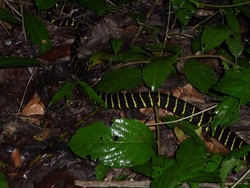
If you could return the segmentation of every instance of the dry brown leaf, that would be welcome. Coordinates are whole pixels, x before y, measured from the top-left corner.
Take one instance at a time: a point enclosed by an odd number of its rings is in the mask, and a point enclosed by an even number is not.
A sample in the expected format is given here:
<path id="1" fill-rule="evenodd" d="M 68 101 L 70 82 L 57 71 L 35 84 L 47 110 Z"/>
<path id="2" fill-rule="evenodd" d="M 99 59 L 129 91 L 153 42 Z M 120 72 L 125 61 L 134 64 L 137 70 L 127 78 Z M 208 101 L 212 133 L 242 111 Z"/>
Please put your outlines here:
<path id="1" fill-rule="evenodd" d="M 26 116 L 37 115 L 44 115 L 45 110 L 45 106 L 44 105 L 41 101 L 39 96 L 38 93 L 35 93 L 31 100 L 29 102 L 24 108 L 22 112 L 22 114 Z"/>
<path id="2" fill-rule="evenodd" d="M 193 87 L 192 85 L 188 84 L 187 84 L 183 87 L 179 87 L 173 91 L 173 95 L 176 97 L 183 99 L 185 101 L 190 102 L 203 103 L 205 102 L 201 94 L 194 88 Z"/>
<path id="3" fill-rule="evenodd" d="M 21 167 L 22 165 L 22 161 L 21 157 L 20 152 L 18 149 L 15 149 L 12 154 L 11 157 L 12 160 L 16 167 Z"/>

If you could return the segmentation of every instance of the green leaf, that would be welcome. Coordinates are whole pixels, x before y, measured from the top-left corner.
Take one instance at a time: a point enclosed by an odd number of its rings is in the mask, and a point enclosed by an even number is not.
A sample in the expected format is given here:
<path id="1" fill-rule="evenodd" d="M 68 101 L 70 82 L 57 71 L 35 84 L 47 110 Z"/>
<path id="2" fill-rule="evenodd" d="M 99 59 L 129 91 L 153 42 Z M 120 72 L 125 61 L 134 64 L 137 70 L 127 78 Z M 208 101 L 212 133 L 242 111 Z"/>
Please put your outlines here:
<path id="1" fill-rule="evenodd" d="M 111 39 L 111 42 L 112 48 L 115 54 L 119 54 L 118 53 L 121 49 L 121 47 L 124 41 L 123 39 Z"/>
<path id="2" fill-rule="evenodd" d="M 41 64 L 38 60 L 30 58 L 18 57 L 6 57 L 4 58 L 0 58 L 0 68 L 9 68 L 22 67 L 26 67 L 37 66 Z"/>
<path id="3" fill-rule="evenodd" d="M 152 177 L 152 162 L 150 161 L 141 165 L 138 165 L 133 167 L 133 171 L 137 172 L 138 173 L 142 174 L 148 177 Z"/>
<path id="4" fill-rule="evenodd" d="M 78 82 L 78 83 L 80 86 L 89 97 L 94 101 L 103 106 L 106 106 L 105 103 L 92 88 L 86 83 L 82 81 Z"/>
<path id="5" fill-rule="evenodd" d="M 221 165 L 220 174 L 221 180 L 222 178 L 222 186 L 223 188 L 226 181 L 226 177 L 227 179 L 228 174 L 230 174 L 235 167 L 236 166 L 240 165 L 241 162 L 240 161 L 233 158 L 229 159 L 231 160 L 224 160 Z"/>
<path id="6" fill-rule="evenodd" d="M 152 178 L 156 178 L 160 176 L 166 171 L 168 170 L 165 170 L 169 168 L 176 163 L 174 159 L 167 158 L 163 156 L 155 155 L 154 157 L 153 155 L 152 162 L 152 166 L 153 164 L 152 168 L 153 172 L 152 173 Z"/>
<path id="7" fill-rule="evenodd" d="M 228 46 L 229 49 L 231 53 L 232 53 L 236 60 L 237 60 L 240 55 L 241 55 L 244 48 L 242 44 L 241 43 L 241 37 L 229 37 L 231 38 L 227 38 L 226 41 L 225 41 Z"/>
<path id="8" fill-rule="evenodd" d="M 45 10 L 51 7 L 56 4 L 56 3 L 60 1 L 61 0 L 36 0 L 34 1 L 37 8 L 39 12 L 43 10 Z"/>
<path id="9" fill-rule="evenodd" d="M 95 12 L 97 12 L 98 15 L 101 15 L 109 13 L 111 10 L 109 6 L 102 0 L 72 0 L 82 6 Z"/>
<path id="10" fill-rule="evenodd" d="M 24 14 L 24 23 L 26 32 L 30 39 L 33 44 L 38 44 L 39 46 L 39 53 L 42 54 L 49 50 L 51 48 L 51 44 L 49 38 L 49 34 L 47 30 L 42 21 L 37 18 L 36 16 L 29 14 L 25 13 L 27 14 Z"/>
<path id="11" fill-rule="evenodd" d="M 196 11 L 196 10 L 191 3 L 190 3 L 185 0 L 173 0 L 172 2 L 172 6 L 174 11 L 176 15 L 178 20 L 179 20 L 182 25 L 187 25 L 187 24 L 191 18 L 193 13 Z"/>
<path id="12" fill-rule="evenodd" d="M 161 85 L 165 80 L 166 78 L 170 73 L 173 68 L 173 64 L 175 63 L 177 58 L 176 56 L 172 56 L 172 57 L 163 58 L 159 58 L 152 60 L 152 62 L 146 65 L 144 69 L 143 70 L 143 78 L 146 85 L 151 88 L 152 91 L 156 91 Z"/>
<path id="13" fill-rule="evenodd" d="M 240 26 L 237 18 L 236 15 L 235 10 L 234 12 L 233 8 L 226 8 L 225 10 L 224 8 L 226 18 L 227 20 L 227 22 L 233 36 L 239 38 L 240 38 L 241 35 L 240 30 Z"/>
<path id="14" fill-rule="evenodd" d="M 119 62 L 134 61 L 138 61 L 147 60 L 149 55 L 146 51 L 136 46 L 133 46 L 129 51 L 123 52 L 116 55 L 110 58 L 110 62 Z"/>
<path id="15" fill-rule="evenodd" d="M 100 81 L 96 86 L 96 90 L 111 93 L 116 93 L 121 91 L 122 90 L 130 89 L 131 88 L 142 84 L 143 83 L 141 71 L 140 69 L 131 67 L 127 67 L 127 68 L 117 70 L 113 70 L 104 75 Z"/>
<path id="16" fill-rule="evenodd" d="M 3 8 L 0 8 L 0 20 L 6 21 L 12 23 L 21 24 L 21 21 L 19 20 L 14 16 L 13 15 L 12 13 Z"/>
<path id="17" fill-rule="evenodd" d="M 49 107 L 60 100 L 66 98 L 68 100 L 72 98 L 72 90 L 75 85 L 74 83 L 67 83 L 61 87 L 54 95 L 50 101 L 48 107 Z"/>
<path id="18" fill-rule="evenodd" d="M 0 174 L 0 188 L 8 188 L 8 186 L 9 188 L 8 183 L 6 179 L 5 176 L 1 171 Z"/>
<path id="19" fill-rule="evenodd" d="M 100 163 L 106 166 L 114 167 L 118 168 L 123 167 L 130 167 L 143 164 L 149 161 L 154 154 L 155 143 L 154 136 L 150 129 L 143 124 L 137 121 L 133 120 L 119 119 L 115 119 L 111 127 L 105 126 L 103 122 L 99 121 L 91 124 L 85 127 L 78 130 L 69 143 L 69 147 L 74 153 L 82 158 L 89 156 L 94 160 L 99 159 Z"/>
<path id="20" fill-rule="evenodd" d="M 165 164 L 167 165 L 166 169 L 163 165 L 164 170 L 161 175 L 155 178 L 152 182 L 151 187 L 154 188 L 165 187 L 172 188 L 176 188 L 180 183 L 189 182 L 218 182 L 221 180 L 220 179 L 216 173 L 208 173 L 204 171 L 206 163 L 209 160 L 205 159 L 199 159 L 193 160 L 192 158 L 185 160 L 169 164 Z"/>
<path id="21" fill-rule="evenodd" d="M 222 78 L 213 88 L 218 91 L 223 93 L 237 98 L 240 99 L 240 105 L 243 105 L 249 102 L 250 102 L 250 69 L 249 67 L 241 70 L 240 69 L 232 68 L 228 70 L 226 70 L 225 74 Z"/>
<path id="22" fill-rule="evenodd" d="M 193 158 L 193 160 L 200 159 L 204 158 L 204 157 L 207 152 L 206 153 L 206 148 L 204 144 L 200 141 L 196 141 L 198 140 L 193 138 L 189 138 L 185 140 L 181 143 L 181 144 L 176 153 L 176 160 L 179 161 L 188 159 Z M 195 153 L 197 155 L 192 155 Z"/>
<path id="23" fill-rule="evenodd" d="M 106 176 L 107 171 L 111 169 L 111 167 L 108 167 L 101 164 L 98 164 L 95 169 L 96 180 L 99 181 L 100 181 L 104 180 L 105 174 Z"/>
<path id="24" fill-rule="evenodd" d="M 181 10 L 177 11 L 176 15 L 178 20 L 179 20 L 182 25 L 187 25 L 192 16 L 192 13 L 186 10 Z"/>
<path id="25" fill-rule="evenodd" d="M 214 134 L 215 131 L 217 126 L 222 125 L 228 126 L 230 124 L 236 121 L 239 117 L 239 99 L 227 96 L 225 97 L 224 97 L 223 101 L 219 103 L 214 112 L 215 115 L 211 124 L 211 127 Z"/>
<path id="26" fill-rule="evenodd" d="M 203 64 L 197 61 L 192 60 L 186 62 L 184 67 L 182 71 L 186 76 L 187 80 L 196 88 L 200 90 L 202 92 L 208 94 L 213 95 L 210 91 L 211 87 L 217 82 L 217 78 L 216 78 L 213 70 L 209 65 L 205 64 Z"/>
<path id="27" fill-rule="evenodd" d="M 250 145 L 246 145 L 244 146 L 243 146 L 239 148 L 235 149 L 226 155 L 225 160 L 233 158 L 238 159 L 244 159 L 246 163 L 248 159 L 245 157 L 249 155 L 250 149 Z"/>
<path id="28" fill-rule="evenodd" d="M 229 27 L 224 25 L 216 26 L 212 27 L 207 25 L 204 30 L 201 34 L 201 43 L 202 51 L 203 53 L 210 50 L 214 49 L 216 47 L 220 46 L 220 45 L 225 39 L 229 37 L 231 33 Z"/>

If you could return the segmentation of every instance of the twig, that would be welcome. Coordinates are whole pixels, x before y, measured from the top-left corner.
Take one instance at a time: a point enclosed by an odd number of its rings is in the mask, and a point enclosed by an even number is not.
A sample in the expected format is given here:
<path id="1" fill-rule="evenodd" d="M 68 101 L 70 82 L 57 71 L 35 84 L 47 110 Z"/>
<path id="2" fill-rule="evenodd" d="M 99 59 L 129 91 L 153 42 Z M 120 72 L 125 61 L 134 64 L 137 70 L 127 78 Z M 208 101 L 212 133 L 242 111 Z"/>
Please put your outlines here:
<path id="1" fill-rule="evenodd" d="M 216 105 L 213 106 L 209 108 L 193 114 L 188 116 L 186 116 L 177 120 L 165 122 L 157 123 L 147 124 L 147 126 L 152 126 L 159 125 L 170 124 L 179 122 L 184 120 L 189 119 L 192 117 L 193 117 L 202 113 L 210 110 L 215 108 L 216 107 L 218 106 Z"/>
<path id="2" fill-rule="evenodd" d="M 151 181 L 107 181 L 109 182 L 101 181 L 103 182 L 95 181 L 87 181 L 75 180 L 74 184 L 77 186 L 84 187 L 128 187 L 149 188 L 150 186 Z"/>
<path id="3" fill-rule="evenodd" d="M 19 114 L 21 110 L 21 108 L 23 104 L 25 96 L 26 96 L 27 90 L 32 79 L 37 69 L 37 66 L 32 73 L 29 79 L 25 88 L 25 90 L 22 97 L 19 108 L 17 114 Z"/>
<path id="4" fill-rule="evenodd" d="M 142 31 L 143 27 L 145 24 L 143 24 L 145 23 L 141 24 L 136 34 L 132 40 L 129 46 L 133 46 L 139 36 Z M 152 5 L 149 11 L 146 16 L 147 19 L 151 16 L 156 6 L 160 1 L 161 0 L 155 0 L 154 4 Z"/>
<path id="5" fill-rule="evenodd" d="M 246 176 L 250 174 L 250 169 L 248 169 L 248 170 L 235 184 L 230 188 L 235 188 L 242 180 L 246 178 Z"/>

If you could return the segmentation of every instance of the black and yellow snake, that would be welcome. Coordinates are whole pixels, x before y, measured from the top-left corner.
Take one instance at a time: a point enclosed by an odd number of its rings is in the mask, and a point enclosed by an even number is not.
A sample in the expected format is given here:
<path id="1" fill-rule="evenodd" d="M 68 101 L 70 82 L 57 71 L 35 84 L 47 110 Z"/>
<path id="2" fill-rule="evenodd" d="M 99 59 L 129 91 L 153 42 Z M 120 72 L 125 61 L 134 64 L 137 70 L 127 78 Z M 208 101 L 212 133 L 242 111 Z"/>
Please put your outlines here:
<path id="1" fill-rule="evenodd" d="M 211 115 L 205 112 L 203 112 L 198 108 L 178 98 L 171 95 L 160 93 L 155 92 L 133 93 L 128 93 L 124 94 L 118 93 L 115 94 L 99 92 L 99 95 L 103 100 L 108 108 L 115 109 L 125 109 L 154 107 L 156 106 L 167 110 L 173 113 L 178 116 L 185 117 L 190 116 L 187 120 L 192 123 L 197 125 L 199 127 L 203 126 L 202 130 L 209 134 L 210 133 L 208 126 L 212 119 Z M 55 10 L 60 6 L 54 6 L 47 11 L 47 19 L 52 23 L 58 26 L 69 26 L 74 28 L 76 32 L 75 39 L 70 49 L 71 63 L 77 73 L 81 78 L 85 70 L 83 66 L 79 61 L 78 54 L 78 50 L 80 45 L 81 39 L 87 29 L 86 30 L 87 26 L 82 24 L 73 18 L 69 17 L 62 19 L 55 19 L 54 14 Z M 228 128 L 223 129 L 217 128 L 213 137 L 216 139 L 230 150 L 242 147 L 242 146 L 247 145 L 243 140 Z M 243 158 L 248 161 L 250 161 L 250 153 Z"/>

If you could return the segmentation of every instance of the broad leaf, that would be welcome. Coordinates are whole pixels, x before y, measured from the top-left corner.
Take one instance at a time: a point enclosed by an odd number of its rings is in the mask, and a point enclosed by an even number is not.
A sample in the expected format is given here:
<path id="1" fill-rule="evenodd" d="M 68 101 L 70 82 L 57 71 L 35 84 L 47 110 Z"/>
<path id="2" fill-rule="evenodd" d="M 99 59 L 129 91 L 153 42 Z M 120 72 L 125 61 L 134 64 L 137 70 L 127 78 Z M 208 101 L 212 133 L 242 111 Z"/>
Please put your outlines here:
<path id="1" fill-rule="evenodd" d="M 103 122 L 96 122 L 78 130 L 69 143 L 69 146 L 74 153 L 82 158 L 89 156 L 94 160 L 99 159 L 99 162 L 106 166 L 121 168 L 119 167 L 130 167 L 143 164 L 149 161 L 154 154 L 154 150 L 155 144 L 154 136 L 150 129 L 143 124 L 137 121 L 133 120 L 119 119 L 115 119 L 111 127 L 105 126 Z"/>
<path id="2" fill-rule="evenodd" d="M 142 84 L 143 83 L 141 71 L 140 69 L 131 67 L 126 68 L 117 70 L 113 70 L 104 75 L 100 81 L 96 86 L 96 90 L 111 93 L 116 93 L 121 91 L 122 90 L 130 89 L 131 88 Z"/>
<path id="3" fill-rule="evenodd" d="M 96 179 L 97 181 L 101 181 L 104 180 L 105 174 L 106 176 L 107 171 L 111 169 L 111 167 L 108 167 L 101 164 L 98 164 L 95 168 L 95 173 Z"/>
<path id="4" fill-rule="evenodd" d="M 146 85 L 151 88 L 152 91 L 156 91 L 161 85 L 162 84 L 173 69 L 173 65 L 176 61 L 176 56 L 172 56 L 174 57 L 162 58 L 158 58 L 154 60 L 149 64 L 147 64 L 143 70 L 143 78 Z"/>
<path id="5" fill-rule="evenodd" d="M 236 60 L 237 60 L 240 55 L 241 55 L 244 48 L 242 44 L 241 43 L 241 38 L 239 37 L 231 37 L 226 39 L 226 44 L 227 44 L 230 51 L 232 53 Z"/>
<path id="6" fill-rule="evenodd" d="M 21 24 L 21 20 L 20 22 L 16 17 L 14 17 L 12 13 L 3 8 L 0 8 L 0 20 L 6 21 L 12 23 Z"/>
<path id="7" fill-rule="evenodd" d="M 37 66 L 41 64 L 38 60 L 30 58 L 18 57 L 8 57 L 4 58 L 0 58 L 0 68 L 7 68 L 24 67 Z"/>
<path id="8" fill-rule="evenodd" d="M 213 70 L 209 65 L 205 64 L 192 60 L 193 61 L 187 61 L 182 71 L 186 76 L 187 80 L 196 88 L 200 90 L 201 92 L 212 95 L 212 94 L 210 91 L 211 87 L 217 82 L 217 78 L 216 78 Z"/>
<path id="9" fill-rule="evenodd" d="M 215 27 L 209 26 L 207 25 L 201 35 L 201 42 L 202 52 L 205 52 L 213 49 L 216 47 L 220 46 L 220 45 L 225 39 L 229 37 L 231 33 L 229 27 L 224 25 L 218 26 L 213 26 Z"/>
<path id="10" fill-rule="evenodd" d="M 29 14 L 24 14 L 24 23 L 26 32 L 28 36 L 33 44 L 38 44 L 39 46 L 39 53 L 42 54 L 49 50 L 51 48 L 51 44 L 49 38 L 49 34 L 47 30 L 42 21 L 37 18 L 36 16 Z"/>
<path id="11" fill-rule="evenodd" d="M 232 69 L 226 70 L 225 74 L 222 78 L 213 88 L 218 91 L 237 98 L 240 99 L 240 105 L 243 105 L 249 102 L 250 100 L 250 68 L 245 68 L 241 70 L 234 68 L 230 68 Z"/>

